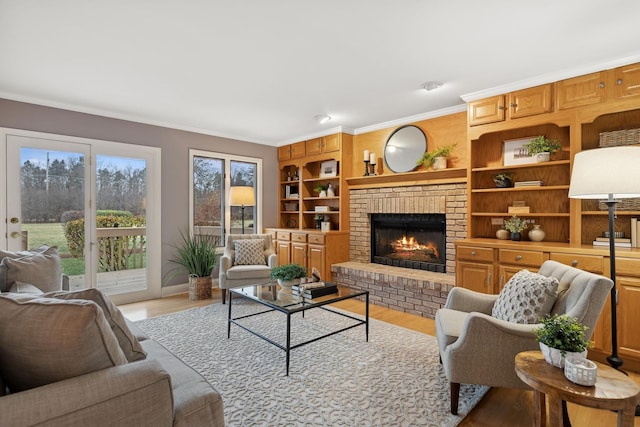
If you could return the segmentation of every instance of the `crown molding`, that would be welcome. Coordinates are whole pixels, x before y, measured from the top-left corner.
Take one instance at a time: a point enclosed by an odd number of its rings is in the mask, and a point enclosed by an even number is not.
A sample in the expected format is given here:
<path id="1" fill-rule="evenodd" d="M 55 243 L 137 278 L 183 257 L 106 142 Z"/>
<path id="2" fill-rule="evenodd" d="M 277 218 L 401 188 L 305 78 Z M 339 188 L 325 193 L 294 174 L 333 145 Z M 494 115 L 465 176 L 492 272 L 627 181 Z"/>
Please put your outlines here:
<path id="1" fill-rule="evenodd" d="M 630 64 L 640 62 L 640 52 L 636 52 L 624 57 L 611 60 L 604 62 L 593 63 L 581 66 L 563 70 L 534 77 L 530 79 L 522 80 L 462 95 L 461 98 L 467 103 L 477 100 L 537 86 L 596 72 Z"/>
<path id="2" fill-rule="evenodd" d="M 355 129 L 355 135 L 366 133 L 391 127 L 400 126 L 407 124 L 457 113 L 467 111 L 467 107 L 464 103 L 459 105 L 455 106 L 407 117 L 359 128 Z"/>

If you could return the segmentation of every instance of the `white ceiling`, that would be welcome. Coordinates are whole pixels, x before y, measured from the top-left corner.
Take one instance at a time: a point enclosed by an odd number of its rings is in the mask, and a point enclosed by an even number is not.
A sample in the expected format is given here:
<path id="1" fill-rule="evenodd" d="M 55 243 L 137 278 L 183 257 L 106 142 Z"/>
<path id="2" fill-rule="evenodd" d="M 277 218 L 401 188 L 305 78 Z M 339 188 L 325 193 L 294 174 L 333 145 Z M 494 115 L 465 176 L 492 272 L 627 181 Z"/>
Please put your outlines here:
<path id="1" fill-rule="evenodd" d="M 339 130 L 358 133 L 453 111 L 464 111 L 464 100 L 477 98 L 633 62 L 640 62 L 640 1 L 634 0 L 483 0 L 114 0 L 97 2 L 82 0 L 0 0 L 0 97 L 273 145 L 279 145 Z M 427 92 L 420 88 L 429 79 L 446 83 L 440 90 Z M 320 126 L 313 116 L 327 113 L 334 119 Z"/>

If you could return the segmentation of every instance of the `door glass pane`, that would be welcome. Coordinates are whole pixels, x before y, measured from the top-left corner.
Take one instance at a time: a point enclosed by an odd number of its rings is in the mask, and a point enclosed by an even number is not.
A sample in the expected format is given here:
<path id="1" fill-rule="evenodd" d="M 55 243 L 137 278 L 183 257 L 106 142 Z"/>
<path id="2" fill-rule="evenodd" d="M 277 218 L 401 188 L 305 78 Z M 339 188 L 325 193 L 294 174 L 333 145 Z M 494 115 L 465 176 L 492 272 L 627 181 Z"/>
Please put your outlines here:
<path id="1" fill-rule="evenodd" d="M 146 187 L 147 165 L 144 159 L 99 155 L 96 158 L 96 242 L 98 274 L 97 278 L 98 288 L 108 294 L 115 294 L 147 290 L 146 272 Z"/>
<path id="2" fill-rule="evenodd" d="M 205 234 L 214 236 L 218 246 L 222 246 L 224 241 L 224 202 L 223 198 L 224 168 L 224 160 L 207 157 L 194 156 L 193 161 L 193 218 L 194 234 Z"/>
<path id="3" fill-rule="evenodd" d="M 85 156 L 80 153 L 21 147 L 20 152 L 20 184 L 22 249 L 38 248 L 43 245 L 56 246 L 61 257 L 62 274 L 74 277 L 84 277 L 85 272 L 84 251 L 85 232 L 84 215 L 84 193 L 85 185 L 84 178 Z"/>
<path id="4" fill-rule="evenodd" d="M 244 206 L 244 213 L 241 206 L 231 206 L 231 227 L 232 233 L 242 233 L 242 220 L 244 215 L 244 229 L 245 234 L 257 234 L 255 226 L 256 208 L 255 203 L 254 206 Z M 249 186 L 254 188 L 254 195 L 255 193 L 256 174 L 257 166 L 255 163 L 236 161 L 230 161 L 231 186 Z"/>

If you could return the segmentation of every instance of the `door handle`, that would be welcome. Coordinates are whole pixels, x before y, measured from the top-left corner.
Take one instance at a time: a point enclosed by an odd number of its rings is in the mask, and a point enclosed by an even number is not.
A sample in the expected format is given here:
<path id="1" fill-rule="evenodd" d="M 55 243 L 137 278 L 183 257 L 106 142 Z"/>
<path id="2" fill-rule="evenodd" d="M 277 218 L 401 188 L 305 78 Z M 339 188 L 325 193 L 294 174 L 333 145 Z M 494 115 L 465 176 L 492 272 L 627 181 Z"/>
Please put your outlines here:
<path id="1" fill-rule="evenodd" d="M 10 223 L 14 224 L 18 224 L 20 222 L 19 218 L 15 217 L 13 217 L 10 219 Z"/>
<path id="2" fill-rule="evenodd" d="M 12 238 L 21 238 L 23 237 L 21 233 L 16 231 L 12 232 L 10 234 L 11 239 Z"/>

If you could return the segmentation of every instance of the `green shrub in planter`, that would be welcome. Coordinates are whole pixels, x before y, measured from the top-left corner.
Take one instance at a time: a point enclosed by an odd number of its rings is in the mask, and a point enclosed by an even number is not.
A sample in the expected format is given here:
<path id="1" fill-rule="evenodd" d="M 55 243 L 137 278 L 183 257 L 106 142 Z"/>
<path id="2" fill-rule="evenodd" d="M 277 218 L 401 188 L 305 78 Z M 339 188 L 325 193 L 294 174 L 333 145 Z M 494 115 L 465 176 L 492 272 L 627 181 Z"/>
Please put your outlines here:
<path id="1" fill-rule="evenodd" d="M 533 330 L 537 341 L 546 345 L 551 348 L 559 349 L 563 356 L 568 352 L 581 353 L 591 346 L 591 342 L 585 339 L 585 332 L 589 329 L 579 322 L 576 318 L 564 314 L 562 315 L 547 315 L 542 320 L 542 326 Z"/>
<path id="2" fill-rule="evenodd" d="M 307 268 L 298 264 L 292 263 L 282 265 L 272 268 L 271 273 L 271 278 L 275 279 L 279 279 L 283 281 L 290 281 L 295 279 L 302 278 L 307 276 Z"/>

